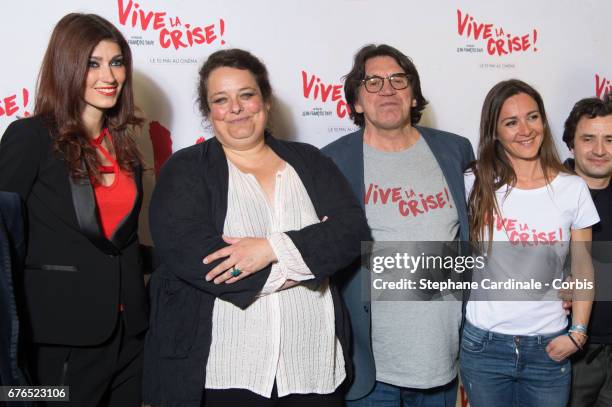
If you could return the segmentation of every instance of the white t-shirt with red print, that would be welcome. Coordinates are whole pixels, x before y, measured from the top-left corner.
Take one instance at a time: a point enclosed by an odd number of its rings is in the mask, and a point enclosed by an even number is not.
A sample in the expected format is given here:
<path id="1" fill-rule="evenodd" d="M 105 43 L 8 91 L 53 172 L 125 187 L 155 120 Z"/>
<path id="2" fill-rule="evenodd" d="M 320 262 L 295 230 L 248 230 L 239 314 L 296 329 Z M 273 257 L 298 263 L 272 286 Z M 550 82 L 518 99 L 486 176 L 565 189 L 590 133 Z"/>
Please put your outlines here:
<path id="1" fill-rule="evenodd" d="M 474 272 L 474 280 L 480 283 L 477 293 L 473 292 L 467 305 L 466 318 L 473 325 L 484 330 L 513 335 L 540 335 L 553 333 L 566 329 L 567 317 L 552 281 L 563 276 L 563 266 L 569 251 L 571 230 L 590 227 L 600 221 L 586 183 L 579 176 L 559 173 L 550 184 L 540 188 L 526 190 L 513 187 L 507 195 L 507 187 L 501 188 L 495 193 L 502 217 L 494 218 L 493 243 L 485 269 Z M 512 280 L 528 281 L 532 278 L 542 284 L 542 290 L 483 290 L 482 278 L 500 282 Z M 473 186 L 475 176 L 470 172 L 465 175 L 466 194 L 468 198 Z"/>

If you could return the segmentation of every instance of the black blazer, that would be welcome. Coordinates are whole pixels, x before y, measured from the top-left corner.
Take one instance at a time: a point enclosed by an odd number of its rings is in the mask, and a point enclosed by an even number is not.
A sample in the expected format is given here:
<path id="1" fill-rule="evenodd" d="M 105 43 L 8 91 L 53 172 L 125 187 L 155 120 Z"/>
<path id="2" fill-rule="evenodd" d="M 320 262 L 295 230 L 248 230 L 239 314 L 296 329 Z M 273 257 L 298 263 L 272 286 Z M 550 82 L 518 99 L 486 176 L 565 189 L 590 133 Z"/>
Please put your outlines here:
<path id="1" fill-rule="evenodd" d="M 204 388 L 206 367 L 211 341 L 213 305 L 217 297 L 244 309 L 252 303 L 265 284 L 270 272 L 270 266 L 233 284 L 215 284 L 204 280 L 205 274 L 221 260 L 205 265 L 201 258 L 226 245 L 221 238 L 227 210 L 228 180 L 228 166 L 222 147 L 216 138 L 182 150 L 174 154 L 162 168 L 150 205 L 150 223 L 152 236 L 161 265 L 153 274 L 150 285 L 152 309 L 150 326 L 145 343 L 144 402 L 157 406 L 199 407 Z M 305 187 L 319 218 L 327 216 L 329 220 L 297 230 L 286 232 L 315 276 L 315 282 L 332 276 L 360 257 L 360 240 L 370 240 L 364 212 L 346 180 L 332 161 L 314 147 L 303 143 L 284 142 L 267 135 L 266 143 L 284 160 L 293 166 Z M 348 348 L 350 329 L 347 313 L 335 284 L 331 284 L 336 326 L 336 334 L 342 346 L 349 379 L 352 374 Z"/>
<path id="2" fill-rule="evenodd" d="M 142 199 L 141 169 L 136 167 L 134 175 L 137 187 L 137 196 L 132 211 L 122 222 L 110 240 L 106 240 L 100 229 L 93 190 L 89 179 L 75 181 L 70 177 L 64 161 L 52 148 L 50 134 L 41 117 L 33 117 L 12 122 L 0 141 L 0 190 L 17 192 L 26 204 L 28 241 L 23 285 L 30 339 L 35 342 L 79 346 L 100 344 L 112 334 L 119 314 L 119 303 L 124 304 L 124 316 L 128 333 L 136 334 L 147 328 L 148 305 L 144 286 L 137 234 L 137 222 Z"/>

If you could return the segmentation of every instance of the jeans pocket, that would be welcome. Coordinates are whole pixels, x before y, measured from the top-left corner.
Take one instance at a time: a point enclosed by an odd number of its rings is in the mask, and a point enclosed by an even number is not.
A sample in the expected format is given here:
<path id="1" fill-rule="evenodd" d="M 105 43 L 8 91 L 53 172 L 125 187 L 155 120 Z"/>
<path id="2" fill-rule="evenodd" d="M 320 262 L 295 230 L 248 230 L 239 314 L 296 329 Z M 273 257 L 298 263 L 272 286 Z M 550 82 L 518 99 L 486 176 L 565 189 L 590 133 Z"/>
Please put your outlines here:
<path id="1" fill-rule="evenodd" d="M 544 347 L 539 350 L 539 354 L 530 363 L 532 373 L 540 380 L 546 380 L 550 382 L 549 387 L 567 385 L 569 389 L 571 381 L 571 365 L 570 358 L 565 358 L 560 361 L 555 361 L 549 356 Z"/>
<path id="2" fill-rule="evenodd" d="M 560 366 L 564 364 L 569 362 L 570 358 L 565 358 L 559 361 L 557 361 L 551 358 L 546 349 L 549 343 L 558 338 L 560 336 L 553 336 L 542 341 L 542 343 L 538 345 L 538 350 L 541 354 L 541 358 L 546 362 L 554 366 Z"/>
<path id="3" fill-rule="evenodd" d="M 479 338 L 469 335 L 464 332 L 461 342 L 461 346 L 462 350 L 469 352 L 476 353 L 480 353 L 485 351 L 487 342 L 486 338 L 482 337 L 483 338 Z"/>
<path id="4" fill-rule="evenodd" d="M 568 357 L 565 358 L 559 361 L 552 359 L 546 350 L 544 346 L 541 350 L 543 357 L 544 360 L 550 364 L 556 366 L 560 366 L 570 362 L 570 358 Z"/>

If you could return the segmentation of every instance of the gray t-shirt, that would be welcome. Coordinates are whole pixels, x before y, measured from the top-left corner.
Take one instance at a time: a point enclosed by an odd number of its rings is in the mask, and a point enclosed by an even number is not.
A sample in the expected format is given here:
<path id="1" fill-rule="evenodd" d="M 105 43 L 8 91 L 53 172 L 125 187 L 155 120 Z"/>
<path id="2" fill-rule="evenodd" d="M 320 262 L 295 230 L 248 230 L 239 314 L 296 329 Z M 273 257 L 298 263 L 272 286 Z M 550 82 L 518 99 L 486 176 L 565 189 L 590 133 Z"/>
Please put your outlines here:
<path id="1" fill-rule="evenodd" d="M 424 139 L 420 137 L 414 145 L 400 152 L 388 152 L 377 150 L 364 143 L 364 162 L 365 201 L 366 214 L 375 242 L 402 241 L 453 241 L 457 239 L 459 226 L 457 211 L 444 176 L 436 160 Z M 456 378 L 461 314 L 461 301 L 372 301 L 372 343 L 376 367 L 376 380 L 398 386 L 423 389 L 443 385 Z"/>

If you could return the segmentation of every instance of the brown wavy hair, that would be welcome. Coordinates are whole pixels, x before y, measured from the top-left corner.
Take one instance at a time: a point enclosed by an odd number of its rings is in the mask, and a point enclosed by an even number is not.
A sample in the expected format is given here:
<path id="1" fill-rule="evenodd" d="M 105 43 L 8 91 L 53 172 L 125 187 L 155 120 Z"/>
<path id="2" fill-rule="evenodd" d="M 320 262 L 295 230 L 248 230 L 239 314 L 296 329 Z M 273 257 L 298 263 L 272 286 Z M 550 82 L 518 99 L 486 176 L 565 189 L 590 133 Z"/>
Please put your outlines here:
<path id="1" fill-rule="evenodd" d="M 131 134 L 131 127 L 142 124 L 142 119 L 136 117 L 132 84 L 132 56 L 128 43 L 116 27 L 104 18 L 94 14 L 71 13 L 63 17 L 54 28 L 44 57 L 38 78 L 34 114 L 41 116 L 51 131 L 53 149 L 63 157 L 73 178 L 84 178 L 89 176 L 100 180 L 99 163 L 95 148 L 91 146 L 81 117 L 84 106 L 83 98 L 90 56 L 99 42 L 105 40 L 115 42 L 121 50 L 126 71 L 126 78 L 116 105 L 112 108 L 106 111 L 103 126 L 108 128 L 113 138 L 113 144 L 118 164 L 124 171 L 132 172 L 134 167 L 142 162 Z"/>
<path id="2" fill-rule="evenodd" d="M 539 160 L 547 186 L 552 181 L 551 177 L 560 172 L 569 173 L 560 161 L 549 126 L 542 98 L 536 90 L 525 82 L 515 79 L 510 79 L 496 84 L 488 93 L 483 104 L 480 125 L 480 137 L 478 147 L 478 159 L 469 166 L 476 178 L 468 200 L 470 219 L 470 240 L 482 249 L 482 242 L 488 237 L 489 245 L 493 235 L 494 215 L 501 216 L 495 193 L 500 187 L 508 185 L 507 195 L 517 182 L 516 174 L 502 145 L 497 139 L 497 124 L 502 106 L 507 99 L 521 93 L 526 94 L 535 100 L 544 126 L 543 138 L 539 153 Z"/>

